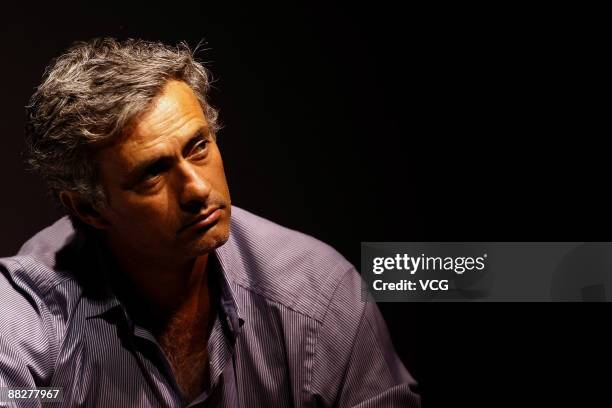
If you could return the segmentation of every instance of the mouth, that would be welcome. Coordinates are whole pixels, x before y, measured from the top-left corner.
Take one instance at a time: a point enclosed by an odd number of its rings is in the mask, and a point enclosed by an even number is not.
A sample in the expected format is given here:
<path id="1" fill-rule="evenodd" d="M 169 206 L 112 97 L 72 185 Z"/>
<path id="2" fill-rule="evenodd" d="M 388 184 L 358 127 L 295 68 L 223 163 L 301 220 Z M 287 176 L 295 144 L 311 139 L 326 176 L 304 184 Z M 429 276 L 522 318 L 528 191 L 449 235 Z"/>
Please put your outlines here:
<path id="1" fill-rule="evenodd" d="M 195 229 L 210 228 L 220 219 L 221 215 L 221 207 L 213 207 L 190 222 L 184 225 L 179 229 L 178 234 L 188 229 Z"/>

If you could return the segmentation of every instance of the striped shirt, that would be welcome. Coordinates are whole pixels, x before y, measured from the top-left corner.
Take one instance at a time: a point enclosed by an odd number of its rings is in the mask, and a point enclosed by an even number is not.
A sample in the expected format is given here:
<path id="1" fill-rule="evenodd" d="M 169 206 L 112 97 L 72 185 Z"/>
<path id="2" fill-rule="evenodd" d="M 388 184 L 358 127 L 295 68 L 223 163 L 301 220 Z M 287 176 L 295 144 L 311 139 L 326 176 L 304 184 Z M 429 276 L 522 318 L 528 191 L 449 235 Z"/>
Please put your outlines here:
<path id="1" fill-rule="evenodd" d="M 353 266 L 333 249 L 320 241 L 233 207 L 230 239 L 214 251 L 219 305 L 208 343 L 210 386 L 192 401 L 184 400 L 168 360 L 151 331 L 133 321 L 125 306 L 114 293 L 109 282 L 109 262 L 98 248 L 76 233 L 69 219 L 64 217 L 29 240 L 14 257 L 0 259 L 0 387 L 62 387 L 64 403 L 47 405 L 57 407 L 419 407 L 419 397 L 414 391 L 414 381 L 395 353 L 385 324 L 375 303 L 362 301 L 360 276 Z M 14 407 L 42 407 L 39 401 L 21 401 Z"/>

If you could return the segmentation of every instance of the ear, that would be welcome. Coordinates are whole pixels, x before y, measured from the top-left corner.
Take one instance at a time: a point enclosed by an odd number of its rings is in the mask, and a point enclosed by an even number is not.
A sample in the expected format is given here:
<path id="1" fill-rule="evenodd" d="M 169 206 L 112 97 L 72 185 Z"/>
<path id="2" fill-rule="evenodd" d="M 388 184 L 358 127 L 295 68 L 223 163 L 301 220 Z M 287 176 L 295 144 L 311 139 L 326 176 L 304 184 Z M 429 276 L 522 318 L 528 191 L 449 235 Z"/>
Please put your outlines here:
<path id="1" fill-rule="evenodd" d="M 85 199 L 78 193 L 69 191 L 62 191 L 60 194 L 60 199 L 63 205 L 83 222 L 97 229 L 108 229 L 111 224 L 89 201 Z"/>

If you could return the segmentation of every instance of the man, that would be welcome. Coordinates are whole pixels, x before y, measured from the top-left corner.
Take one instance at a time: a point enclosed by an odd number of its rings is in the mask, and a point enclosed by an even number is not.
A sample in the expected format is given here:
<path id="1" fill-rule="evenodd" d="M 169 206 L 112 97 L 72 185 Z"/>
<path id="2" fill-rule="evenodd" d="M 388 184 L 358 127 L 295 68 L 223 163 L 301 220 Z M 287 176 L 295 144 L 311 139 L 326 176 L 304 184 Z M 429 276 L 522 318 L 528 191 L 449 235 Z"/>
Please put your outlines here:
<path id="1" fill-rule="evenodd" d="M 411 390 L 415 383 L 394 352 L 386 328 L 375 303 L 362 301 L 359 275 L 349 263 L 328 245 L 232 206 L 216 137 L 216 111 L 207 103 L 208 75 L 184 45 L 176 48 L 144 41 L 101 39 L 76 44 L 50 66 L 28 105 L 29 119 L 27 138 L 31 165 L 43 175 L 52 193 L 70 214 L 28 240 L 17 256 L 0 260 L 0 388 L 61 387 L 64 406 L 134 407 L 139 406 L 307 407 L 348 406 L 370 407 L 419 406 L 419 397 Z M 22 400 L 23 406 L 39 402 Z"/>

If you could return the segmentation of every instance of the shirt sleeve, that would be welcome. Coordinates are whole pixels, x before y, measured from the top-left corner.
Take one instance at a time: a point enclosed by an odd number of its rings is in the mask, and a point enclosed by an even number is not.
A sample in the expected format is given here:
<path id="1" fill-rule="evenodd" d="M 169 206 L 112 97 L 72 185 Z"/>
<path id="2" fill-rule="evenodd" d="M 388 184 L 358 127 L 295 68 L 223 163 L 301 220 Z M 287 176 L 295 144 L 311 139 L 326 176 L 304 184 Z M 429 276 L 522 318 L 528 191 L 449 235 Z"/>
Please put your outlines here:
<path id="1" fill-rule="evenodd" d="M 370 296 L 362 295 L 363 287 L 361 277 L 355 269 L 351 268 L 341 279 L 332 297 L 329 308 L 323 320 L 317 346 L 317 355 L 315 367 L 315 386 L 319 391 L 319 406 L 350 407 L 360 408 L 373 407 L 420 407 L 420 397 L 414 390 L 416 383 L 395 352 L 384 320 L 376 304 Z"/>
<path id="2" fill-rule="evenodd" d="M 386 325 L 374 301 L 367 301 L 346 371 L 345 381 L 340 391 L 339 407 L 357 407 L 361 408 L 370 407 L 420 407 L 419 396 L 412 390 L 416 383 L 397 355 L 390 339 Z"/>
<path id="3" fill-rule="evenodd" d="M 0 387 L 21 388 L 41 387 L 47 385 L 53 370 L 54 341 L 52 339 L 48 312 L 40 302 L 26 290 L 21 288 L 14 283 L 5 269 L 0 264 Z M 36 401 L 21 401 L 17 406 L 32 407 L 39 406 Z"/>

